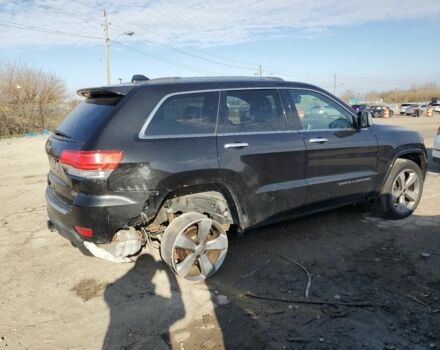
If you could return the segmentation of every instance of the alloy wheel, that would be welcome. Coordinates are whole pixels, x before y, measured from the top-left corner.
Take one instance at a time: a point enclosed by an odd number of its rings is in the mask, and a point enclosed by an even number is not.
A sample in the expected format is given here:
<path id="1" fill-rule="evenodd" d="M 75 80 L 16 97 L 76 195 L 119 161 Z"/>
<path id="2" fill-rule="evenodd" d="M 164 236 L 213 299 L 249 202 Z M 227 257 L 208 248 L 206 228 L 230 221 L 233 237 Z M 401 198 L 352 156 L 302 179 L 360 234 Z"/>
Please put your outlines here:
<path id="1" fill-rule="evenodd" d="M 398 174 L 393 183 L 392 190 L 393 205 L 400 211 L 411 210 L 415 207 L 418 200 L 420 192 L 420 181 L 419 177 L 416 172 L 410 169 L 404 169 Z"/>

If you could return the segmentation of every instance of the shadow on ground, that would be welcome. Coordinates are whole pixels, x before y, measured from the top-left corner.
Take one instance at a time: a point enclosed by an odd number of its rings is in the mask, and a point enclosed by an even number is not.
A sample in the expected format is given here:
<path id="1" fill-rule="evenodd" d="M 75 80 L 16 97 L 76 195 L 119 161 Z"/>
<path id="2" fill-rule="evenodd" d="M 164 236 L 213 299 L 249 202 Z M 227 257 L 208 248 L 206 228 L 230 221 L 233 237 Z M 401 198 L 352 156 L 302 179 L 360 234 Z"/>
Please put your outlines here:
<path id="1" fill-rule="evenodd" d="M 242 236 L 231 235 L 228 257 L 221 271 L 207 282 L 215 308 L 211 316 L 218 323 L 218 327 L 206 327 L 200 319 L 187 326 L 191 335 L 182 342 L 169 344 L 169 327 L 184 316 L 181 294 L 174 278 L 163 263 L 157 262 L 147 256 L 141 257 L 129 273 L 106 289 L 105 299 L 111 311 L 111 321 L 104 344 L 105 349 L 157 349 L 170 347 L 177 349 L 321 349 L 422 349 L 440 347 L 440 254 L 440 216 L 416 216 L 400 221 L 387 221 L 364 212 L 361 208 L 349 207 L 251 231 Z M 279 253 L 300 263 L 310 272 L 312 279 L 309 300 L 354 304 L 334 306 L 302 304 L 307 278 L 303 269 L 283 258 Z M 156 294 L 152 277 L 156 269 L 164 270 L 171 282 L 171 299 Z M 254 299 L 245 295 L 247 291 L 264 297 L 290 300 L 286 302 Z M 171 319 L 162 319 L 161 311 L 173 307 Z M 227 296 L 228 302 L 218 303 L 219 295 Z"/>
<path id="2" fill-rule="evenodd" d="M 175 275 L 161 262 L 156 262 L 151 255 L 144 254 L 139 257 L 134 266 L 128 273 L 108 286 L 104 293 L 104 298 L 110 311 L 110 321 L 104 341 L 103 349 L 168 349 L 171 343 L 169 329 L 175 322 L 184 317 L 185 312 L 179 287 L 175 279 Z M 166 274 L 169 285 L 157 285 L 153 279 L 158 271 Z"/>

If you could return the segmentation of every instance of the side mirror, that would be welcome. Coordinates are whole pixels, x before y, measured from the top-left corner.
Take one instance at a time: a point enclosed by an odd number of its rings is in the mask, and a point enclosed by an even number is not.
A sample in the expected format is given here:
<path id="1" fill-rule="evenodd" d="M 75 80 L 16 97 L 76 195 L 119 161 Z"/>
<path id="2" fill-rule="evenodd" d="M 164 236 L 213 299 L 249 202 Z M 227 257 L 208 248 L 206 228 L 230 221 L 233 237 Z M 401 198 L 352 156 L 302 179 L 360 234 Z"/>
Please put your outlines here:
<path id="1" fill-rule="evenodd" d="M 357 121 L 358 129 L 367 128 L 373 124 L 372 120 L 372 116 L 370 112 L 365 110 L 361 110 L 363 111 L 358 111 L 357 116 Z"/>

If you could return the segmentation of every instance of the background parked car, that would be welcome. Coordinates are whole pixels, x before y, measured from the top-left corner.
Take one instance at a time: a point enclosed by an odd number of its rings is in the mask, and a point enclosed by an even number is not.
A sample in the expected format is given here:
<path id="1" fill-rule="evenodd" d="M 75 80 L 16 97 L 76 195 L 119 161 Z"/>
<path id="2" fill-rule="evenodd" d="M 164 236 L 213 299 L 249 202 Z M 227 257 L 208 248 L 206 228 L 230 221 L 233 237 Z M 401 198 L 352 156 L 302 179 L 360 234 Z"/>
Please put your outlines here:
<path id="1" fill-rule="evenodd" d="M 406 113 L 407 106 L 408 107 L 412 104 L 406 103 L 403 104 L 401 104 L 400 107 L 400 114 L 402 115 Z"/>
<path id="2" fill-rule="evenodd" d="M 387 110 L 389 111 L 389 117 L 392 117 L 394 113 L 389 107 L 384 106 L 380 105 L 375 105 L 377 106 L 370 106 L 367 110 L 372 114 L 373 118 L 383 117 L 384 115 L 384 111 Z"/>
<path id="3" fill-rule="evenodd" d="M 419 104 L 412 104 L 406 108 L 405 114 L 408 115 L 414 115 L 416 114 L 416 110 L 421 108 Z"/>
<path id="4" fill-rule="evenodd" d="M 436 162 L 440 162 L 440 128 L 439 126 L 436 137 L 434 139 L 432 155 L 433 160 Z"/>
<path id="5" fill-rule="evenodd" d="M 427 111 L 428 105 L 426 104 L 424 104 L 420 106 L 419 111 L 420 109 L 420 114 L 425 114 Z"/>
<path id="6" fill-rule="evenodd" d="M 436 112 L 440 113 L 440 103 L 434 103 L 430 105 L 432 106 L 430 107 L 432 107 L 434 112 Z"/>
<path id="7" fill-rule="evenodd" d="M 351 106 L 356 112 L 363 111 L 361 110 L 366 110 L 368 109 L 368 105 L 366 104 L 355 104 Z"/>

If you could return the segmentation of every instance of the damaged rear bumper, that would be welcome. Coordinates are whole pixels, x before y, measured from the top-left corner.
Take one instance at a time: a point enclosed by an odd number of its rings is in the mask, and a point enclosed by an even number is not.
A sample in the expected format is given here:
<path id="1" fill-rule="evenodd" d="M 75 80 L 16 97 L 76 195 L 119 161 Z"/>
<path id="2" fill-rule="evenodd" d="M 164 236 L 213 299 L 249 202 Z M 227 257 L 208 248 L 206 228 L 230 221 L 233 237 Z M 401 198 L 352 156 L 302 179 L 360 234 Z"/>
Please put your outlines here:
<path id="1" fill-rule="evenodd" d="M 86 196 L 93 201 L 87 203 L 84 199 L 79 203 L 67 203 L 57 196 L 49 186 L 46 191 L 47 213 L 49 218 L 48 227 L 52 230 L 56 229 L 63 237 L 67 239 L 84 254 L 90 256 L 94 256 L 115 262 L 122 262 L 131 261 L 127 256 L 137 253 L 145 242 L 141 234 L 132 228 L 120 230 L 121 227 L 127 226 L 129 219 L 135 217 L 140 211 L 139 205 L 134 202 L 128 202 L 126 198 L 124 205 L 116 201 L 114 196 L 101 197 L 98 202 L 95 196 Z M 82 236 L 77 233 L 74 228 L 77 225 L 93 228 L 93 238 L 89 239 Z"/>
<path id="2" fill-rule="evenodd" d="M 92 242 L 84 240 L 76 232 L 65 227 L 60 223 L 55 223 L 50 219 L 48 222 L 48 228 L 52 230 L 56 229 L 60 235 L 67 239 L 85 255 L 89 256 L 93 256 L 112 262 L 121 263 L 132 262 L 132 260 L 128 257 L 139 252 L 145 243 L 145 241 L 140 233 L 131 228 L 128 230 L 121 230 L 116 233 L 116 239 L 112 242 L 108 244 L 102 244 L 98 245 Z"/>

